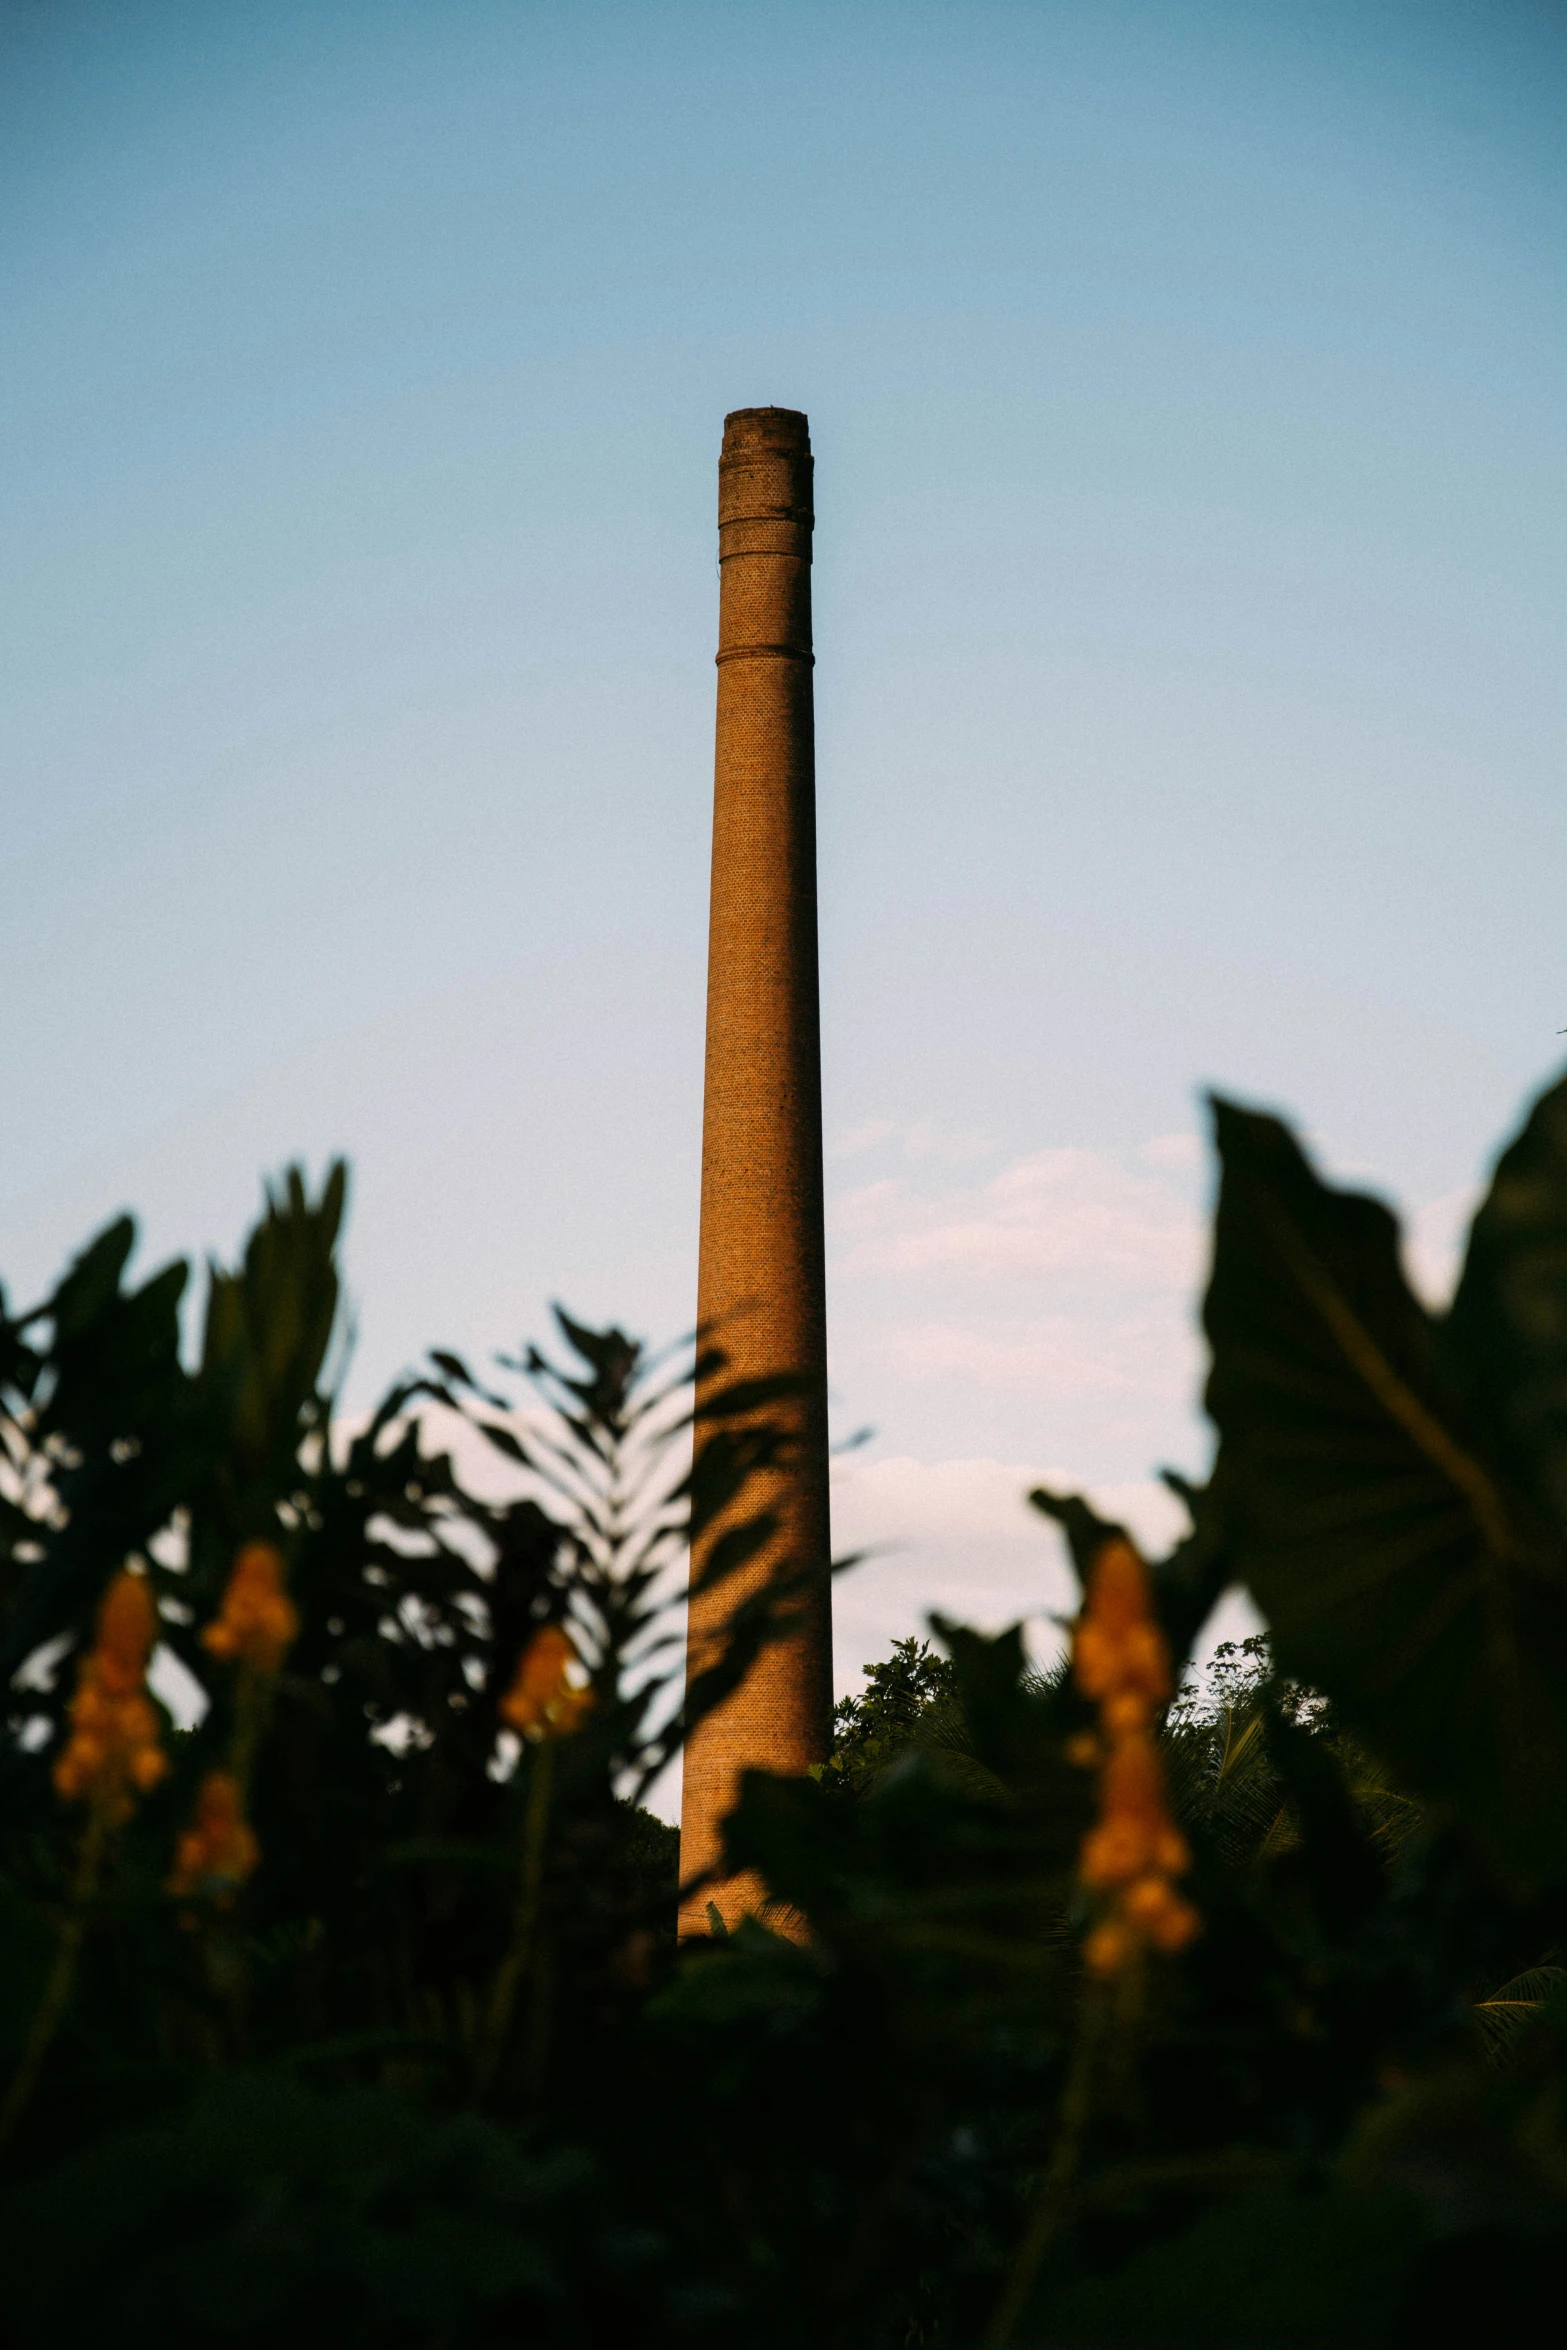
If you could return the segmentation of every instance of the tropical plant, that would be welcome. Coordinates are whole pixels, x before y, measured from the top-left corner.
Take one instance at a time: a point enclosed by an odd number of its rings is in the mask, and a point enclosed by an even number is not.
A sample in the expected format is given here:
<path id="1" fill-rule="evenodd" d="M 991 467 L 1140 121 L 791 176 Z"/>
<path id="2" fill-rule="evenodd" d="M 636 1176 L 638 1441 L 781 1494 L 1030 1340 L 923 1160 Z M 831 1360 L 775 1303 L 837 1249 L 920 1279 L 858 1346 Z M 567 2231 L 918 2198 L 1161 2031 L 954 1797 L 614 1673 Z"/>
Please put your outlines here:
<path id="1" fill-rule="evenodd" d="M 673 1835 L 640 1806 L 682 1735 L 667 1596 L 694 1518 L 729 1513 L 728 1572 L 768 1535 L 744 1488 L 780 1445 L 765 1388 L 730 1388 L 691 1426 L 689 1388 L 624 1337 L 561 1320 L 561 1364 L 528 1351 L 489 1384 L 437 1353 L 362 1428 L 345 1428 L 328 1377 L 342 1180 L 279 1191 L 236 1272 L 213 1274 L 201 1361 L 180 1358 L 180 1267 L 128 1289 L 129 1227 L 111 1227 L 37 1310 L 0 1320 L 0 1598 L 10 1680 L 0 1774 L 0 2028 L 11 2070 L 0 2231 L 12 2326 L 23 2345 L 268 2343 L 774 2345 L 1329 2345 L 1412 2345 L 1455 2323 L 1506 2340 L 1567 2271 L 1567 1085 L 1547 1093 L 1496 1171 L 1451 1309 L 1433 1313 L 1409 1289 L 1388 1210 L 1323 1182 L 1279 1121 L 1218 1104 L 1221 1183 L 1206 1313 L 1217 1458 L 1180 1544 L 1153 1563 L 1080 1498 L 1034 1496 L 1065 1533 L 1085 1590 L 1067 1669 L 1032 1673 L 1019 1631 L 902 1642 L 839 1712 L 834 1763 L 803 1781 L 748 1775 L 727 1846 L 807 1928 L 788 1940 L 757 1921 L 676 1947 Z M 1269 1634 L 1193 1673 L 1202 1626 L 1231 1587 L 1252 1593 Z M 761 1605 L 685 1712 L 715 1700 L 779 1625 Z M 159 1704 L 184 1672 L 185 1728 Z"/>

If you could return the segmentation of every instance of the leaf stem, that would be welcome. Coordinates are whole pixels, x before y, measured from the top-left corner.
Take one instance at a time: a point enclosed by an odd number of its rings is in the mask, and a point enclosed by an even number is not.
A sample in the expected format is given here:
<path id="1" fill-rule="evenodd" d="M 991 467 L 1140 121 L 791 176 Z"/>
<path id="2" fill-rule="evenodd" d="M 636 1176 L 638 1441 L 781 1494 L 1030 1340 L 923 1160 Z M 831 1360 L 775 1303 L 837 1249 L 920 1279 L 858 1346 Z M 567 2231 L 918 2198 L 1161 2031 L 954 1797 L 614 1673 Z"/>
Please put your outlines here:
<path id="1" fill-rule="evenodd" d="M 1094 2075 L 1107 2012 L 1107 2000 L 1101 1985 L 1085 1985 L 1068 2076 L 1063 2091 L 1055 2148 L 985 2338 L 991 2347 L 1009 2343 L 1035 2283 L 1041 2263 L 1064 2214 L 1068 2192 L 1076 2173 L 1091 2109 Z"/>
<path id="2" fill-rule="evenodd" d="M 531 1962 L 537 1937 L 552 1788 L 556 1740 L 547 1736 L 539 1745 L 530 1778 L 523 1836 L 522 1867 L 510 1943 L 495 1978 L 482 2051 L 476 2071 L 476 2088 L 481 2098 L 488 2094 L 498 2071 L 519 1992 Z"/>
<path id="3" fill-rule="evenodd" d="M 107 1817 L 102 1803 L 94 1802 L 89 1813 L 70 1902 L 60 1928 L 56 1954 L 16 2070 L 0 2110 L 0 2153 L 4 2152 L 32 2096 L 51 2047 L 70 2004 L 86 1928 L 86 1908 L 96 1890 L 107 1831 Z"/>

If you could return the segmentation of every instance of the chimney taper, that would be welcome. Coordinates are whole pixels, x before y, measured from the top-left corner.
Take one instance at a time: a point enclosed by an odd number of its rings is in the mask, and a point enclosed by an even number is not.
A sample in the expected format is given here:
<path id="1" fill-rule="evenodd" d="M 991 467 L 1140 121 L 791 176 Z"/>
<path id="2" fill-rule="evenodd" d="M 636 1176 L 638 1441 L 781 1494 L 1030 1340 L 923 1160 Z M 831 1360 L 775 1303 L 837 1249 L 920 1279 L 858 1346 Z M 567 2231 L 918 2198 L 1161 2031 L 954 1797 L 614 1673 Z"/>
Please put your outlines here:
<path id="1" fill-rule="evenodd" d="M 727 416 L 719 468 L 720 611 L 698 1301 L 698 1323 L 727 1357 L 726 1379 L 798 1373 L 805 1393 L 779 1410 L 792 1415 L 800 1442 L 795 1459 L 747 1489 L 746 1509 L 768 1506 L 779 1525 L 767 1550 L 710 1594 L 692 1596 L 687 1674 L 701 1669 L 736 1602 L 782 1571 L 809 1569 L 796 1627 L 761 1653 L 741 1688 L 693 1731 L 684 1751 L 681 1872 L 686 1881 L 720 1860 L 723 1822 L 747 1766 L 798 1775 L 828 1756 L 832 1700 L 811 609 L 812 462 L 806 417 L 786 409 L 754 408 Z M 759 1904 L 760 1886 L 739 1876 L 695 1895 L 682 1918 L 683 1931 L 703 1933 L 710 1898 L 728 1922 Z M 693 1551 L 693 1583 L 711 1552 L 712 1533 Z"/>

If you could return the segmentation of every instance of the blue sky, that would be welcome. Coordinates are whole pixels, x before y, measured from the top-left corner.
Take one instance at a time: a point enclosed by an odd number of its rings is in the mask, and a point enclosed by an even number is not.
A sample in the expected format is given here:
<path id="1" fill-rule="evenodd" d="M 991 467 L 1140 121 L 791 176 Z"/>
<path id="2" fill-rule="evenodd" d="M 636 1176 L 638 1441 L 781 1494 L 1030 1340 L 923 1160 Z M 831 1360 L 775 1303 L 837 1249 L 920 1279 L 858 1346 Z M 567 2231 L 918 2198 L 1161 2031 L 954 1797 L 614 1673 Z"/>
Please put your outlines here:
<path id="1" fill-rule="evenodd" d="M 1154 1462 L 1203 1463 L 1190 1306 L 1200 1271 L 1200 1088 L 1285 1104 L 1335 1169 L 1370 1177 L 1418 1213 L 1421 1258 L 1437 1281 L 1470 1188 L 1567 1025 L 1562 778 L 1567 10 L 1506 0 L 1149 0 L 952 6 L 368 4 L 97 6 L 0 5 L 0 278 L 4 475 L 1 1271 L 27 1294 L 120 1205 L 143 1213 L 147 1255 L 236 1246 L 267 1168 L 351 1154 L 357 1401 L 433 1340 L 485 1354 L 539 1328 L 551 1296 L 663 1337 L 691 1315 L 713 678 L 715 458 L 725 410 L 765 400 L 807 409 L 818 454 L 817 608 L 824 1008 L 837 1411 L 879 1435 L 844 1471 L 844 1532 L 902 1545 L 843 1596 L 846 1667 L 939 1599 L 983 1616 L 1038 1602 L 1043 1552 L 1013 1500 L 1024 1473 L 1075 1474 L 1141 1508 Z"/>

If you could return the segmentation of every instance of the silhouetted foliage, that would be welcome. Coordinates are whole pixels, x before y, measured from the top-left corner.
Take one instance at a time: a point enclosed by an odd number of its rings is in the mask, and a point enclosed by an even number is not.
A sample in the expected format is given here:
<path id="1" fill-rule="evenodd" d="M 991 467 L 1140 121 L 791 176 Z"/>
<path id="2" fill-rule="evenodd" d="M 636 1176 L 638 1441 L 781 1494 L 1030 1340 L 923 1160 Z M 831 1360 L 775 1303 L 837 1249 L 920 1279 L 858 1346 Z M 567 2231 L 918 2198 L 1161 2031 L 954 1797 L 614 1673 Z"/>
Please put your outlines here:
<path id="1" fill-rule="evenodd" d="M 0 2180 L 0 2260 L 21 2345 L 366 2344 L 933 2345 L 1414 2345 L 1455 2321 L 1502 2341 L 1567 2282 L 1567 1088 L 1554 1089 L 1500 1163 L 1450 1312 L 1430 1313 L 1407 1287 L 1388 1211 L 1323 1183 L 1277 1120 L 1218 1106 L 1222 1178 L 1206 1316 L 1218 1457 L 1185 1539 L 1150 1571 L 1154 1606 L 1178 1666 L 1223 1590 L 1249 1589 L 1271 1630 L 1185 1682 L 1157 1726 L 1197 1938 L 1084 1965 L 1097 1896 L 1081 1870 L 1109 1719 L 1069 1672 L 1031 1672 L 1018 1630 L 901 1641 L 838 1713 L 833 1762 L 801 1782 L 748 1775 L 728 1847 L 809 1930 L 793 1941 L 758 1924 L 676 1948 L 674 1838 L 643 1800 L 682 1736 L 672 1591 L 692 1522 L 735 1516 L 723 1573 L 766 1535 L 744 1492 L 788 1440 L 767 1410 L 786 1387 L 731 1387 L 692 1422 L 689 1369 L 561 1316 L 558 1360 L 530 1349 L 485 1384 L 443 1352 L 350 1428 L 329 1391 L 342 1173 L 315 1198 L 290 1174 L 233 1273 L 212 1271 L 200 1362 L 180 1355 L 181 1265 L 130 1288 L 131 1226 L 111 1226 L 35 1310 L 0 1314 L 0 1626 L 9 1668 L 0 1763 L 0 2052 L 13 2080 Z M 127 1564 L 156 1599 L 158 1639 L 200 1719 L 153 1723 L 169 1760 L 121 1804 L 61 1798 L 54 1777 L 73 1738 L 79 1775 L 108 1770 L 79 1674 L 120 1670 L 98 1611 Z M 1115 1534 L 1082 1500 L 1039 1492 L 1085 1577 Z M 781 1621 L 767 1604 L 742 1610 L 731 1655 L 686 1704 L 715 1702 Z M 243 1627 L 235 1565 L 249 1549 L 259 1590 L 277 1560 L 276 1653 Z M 258 1866 L 214 1796 L 214 1774 L 255 1828 Z"/>

